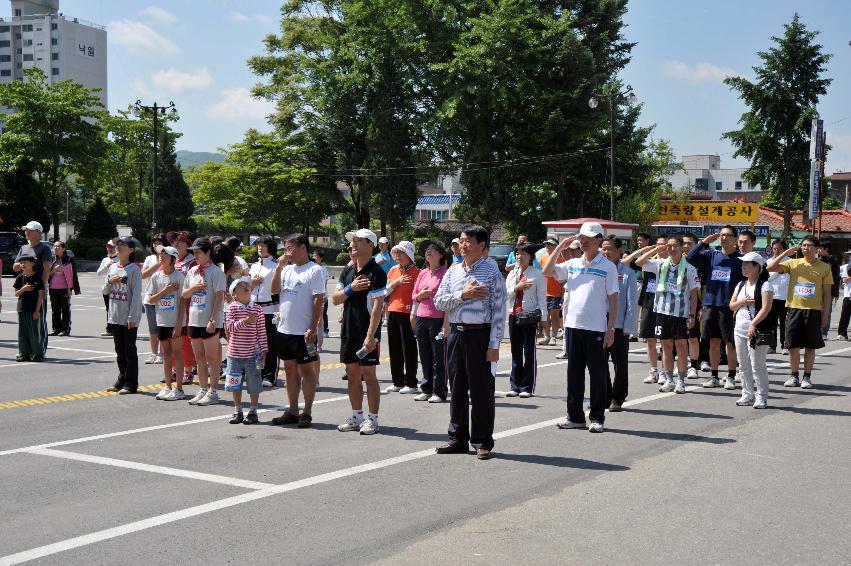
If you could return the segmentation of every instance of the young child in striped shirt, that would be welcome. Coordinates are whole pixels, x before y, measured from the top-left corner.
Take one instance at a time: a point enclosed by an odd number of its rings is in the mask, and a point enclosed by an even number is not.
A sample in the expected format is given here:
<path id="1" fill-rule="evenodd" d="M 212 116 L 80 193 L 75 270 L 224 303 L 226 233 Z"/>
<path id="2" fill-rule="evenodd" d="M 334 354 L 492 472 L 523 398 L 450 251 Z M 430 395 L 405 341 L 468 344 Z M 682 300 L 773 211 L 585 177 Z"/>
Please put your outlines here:
<path id="1" fill-rule="evenodd" d="M 234 413 L 229 424 L 258 424 L 257 408 L 262 387 L 262 380 L 260 370 L 264 365 L 268 346 L 263 308 L 250 301 L 251 288 L 249 279 L 243 278 L 232 282 L 229 290 L 233 300 L 228 306 L 225 315 L 225 325 L 228 339 L 227 348 L 227 376 L 244 374 L 243 381 L 250 396 L 250 406 L 247 415 L 243 418 L 242 405 L 242 391 L 233 391 Z"/>

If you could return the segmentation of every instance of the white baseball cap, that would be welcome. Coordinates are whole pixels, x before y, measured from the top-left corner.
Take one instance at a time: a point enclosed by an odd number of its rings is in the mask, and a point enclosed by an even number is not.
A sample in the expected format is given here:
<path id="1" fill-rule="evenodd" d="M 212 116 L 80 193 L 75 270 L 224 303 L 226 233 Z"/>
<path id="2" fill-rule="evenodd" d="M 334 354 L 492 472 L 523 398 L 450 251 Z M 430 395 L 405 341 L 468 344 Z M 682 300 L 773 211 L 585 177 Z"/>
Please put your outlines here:
<path id="1" fill-rule="evenodd" d="M 179 252 L 174 247 L 168 246 L 157 246 L 157 252 L 164 252 L 176 259 L 179 257 Z"/>
<path id="2" fill-rule="evenodd" d="M 452 239 L 451 243 L 454 244 L 458 243 L 459 245 L 460 243 L 460 239 L 456 237 L 457 238 Z"/>
<path id="3" fill-rule="evenodd" d="M 22 228 L 25 230 L 29 230 L 43 232 L 43 228 L 41 224 L 39 222 L 35 221 L 30 221 Z"/>
<path id="4" fill-rule="evenodd" d="M 568 248 L 572 250 L 575 250 L 580 248 L 580 242 L 577 240 L 575 240 L 569 244 Z"/>
<path id="5" fill-rule="evenodd" d="M 409 257 L 412 262 L 415 261 L 415 250 L 414 246 L 412 242 L 403 240 L 391 249 L 400 251 L 404 253 Z"/>
<path id="6" fill-rule="evenodd" d="M 229 288 L 229 292 L 232 296 L 236 287 L 241 283 L 246 283 L 250 289 L 251 283 L 251 279 L 247 277 L 241 277 L 238 279 L 234 280 L 231 284 Z"/>
<path id="7" fill-rule="evenodd" d="M 579 234 L 588 237 L 592 237 L 601 236 L 605 233 L 602 227 L 599 223 L 593 222 L 587 222 L 582 224 L 580 228 Z"/>
<path id="8" fill-rule="evenodd" d="M 107 241 L 105 244 L 106 246 L 110 246 L 115 247 L 115 243 L 112 239 L 108 240 Z"/>
<path id="9" fill-rule="evenodd" d="M 378 239 L 378 243 L 389 243 L 389 239 L 386 237 L 383 236 Z"/>
<path id="10" fill-rule="evenodd" d="M 766 260 L 761 254 L 752 251 L 745 254 L 739 259 L 743 262 L 752 262 L 764 267 L 766 264 Z"/>
<path id="11" fill-rule="evenodd" d="M 377 246 L 378 241 L 377 237 L 375 233 L 368 229 L 363 228 L 353 232 L 347 232 L 345 235 L 346 239 L 350 242 L 355 238 L 363 239 L 367 239 L 372 242 L 373 246 Z"/>

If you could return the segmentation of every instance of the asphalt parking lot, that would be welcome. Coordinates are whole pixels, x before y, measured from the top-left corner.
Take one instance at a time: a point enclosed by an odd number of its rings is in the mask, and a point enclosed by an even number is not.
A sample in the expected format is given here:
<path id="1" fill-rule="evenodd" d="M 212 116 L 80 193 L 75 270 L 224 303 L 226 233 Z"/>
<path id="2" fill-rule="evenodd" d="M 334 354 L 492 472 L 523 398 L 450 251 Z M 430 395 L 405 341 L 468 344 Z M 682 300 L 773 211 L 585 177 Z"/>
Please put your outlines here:
<path id="1" fill-rule="evenodd" d="M 16 321 L 10 278 L 5 278 L 0 331 L 0 565 L 36 561 L 42 564 L 287 564 L 515 564 L 519 561 L 566 564 L 851 564 L 850 434 L 851 343 L 831 342 L 818 356 L 812 391 L 782 387 L 789 364 L 780 355 L 770 356 L 771 392 L 768 411 L 735 406 L 741 391 L 703 390 L 694 379 L 686 396 L 662 393 L 640 381 L 646 373 L 641 343 L 632 344 L 629 398 L 623 413 L 607 415 L 605 434 L 557 430 L 555 424 L 565 413 L 565 362 L 554 358 L 561 347 L 540 347 L 537 395 L 531 399 L 497 398 L 495 458 L 484 463 L 466 455 L 437 456 L 432 449 L 446 438 L 448 404 L 415 403 L 410 395 L 382 394 L 380 435 L 370 436 L 337 432 L 336 427 L 350 412 L 337 355 L 336 312 L 331 309 L 331 338 L 326 340 L 313 429 L 270 426 L 269 421 L 286 403 L 281 387 L 263 392 L 260 425 L 229 425 L 230 395 L 221 391 L 222 403 L 208 408 L 155 400 L 162 368 L 141 364 L 141 394 L 118 397 L 104 392 L 116 375 L 111 339 L 100 337 L 106 315 L 95 277 L 82 274 L 83 295 L 74 298 L 72 337 L 51 337 L 46 363 L 16 363 Z M 508 390 L 508 351 L 503 347 L 495 389 Z M 144 322 L 139 343 L 140 360 L 149 354 Z M 383 386 L 390 382 L 388 363 L 378 369 Z"/>

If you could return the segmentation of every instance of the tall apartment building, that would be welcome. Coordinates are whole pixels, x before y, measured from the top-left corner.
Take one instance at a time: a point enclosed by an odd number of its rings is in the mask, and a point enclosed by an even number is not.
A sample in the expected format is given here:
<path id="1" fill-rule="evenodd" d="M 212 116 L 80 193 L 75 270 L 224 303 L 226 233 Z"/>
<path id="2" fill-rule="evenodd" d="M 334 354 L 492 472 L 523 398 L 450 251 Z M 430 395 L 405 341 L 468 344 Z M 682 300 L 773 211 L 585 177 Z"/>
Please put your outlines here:
<path id="1" fill-rule="evenodd" d="M 99 88 L 102 103 L 107 107 L 107 33 L 105 27 L 75 18 L 68 18 L 59 12 L 59 0 L 11 0 L 12 16 L 0 18 L 0 84 L 23 79 L 25 70 L 34 67 L 40 68 L 52 82 L 71 78 L 89 88 Z"/>
<path id="2" fill-rule="evenodd" d="M 715 200 L 727 201 L 732 200 L 741 200 L 751 202 L 761 201 L 762 195 L 759 184 L 752 185 L 742 177 L 748 168 L 722 168 L 719 155 L 683 155 L 683 168 L 676 170 L 668 177 L 673 190 L 687 192 Z"/>

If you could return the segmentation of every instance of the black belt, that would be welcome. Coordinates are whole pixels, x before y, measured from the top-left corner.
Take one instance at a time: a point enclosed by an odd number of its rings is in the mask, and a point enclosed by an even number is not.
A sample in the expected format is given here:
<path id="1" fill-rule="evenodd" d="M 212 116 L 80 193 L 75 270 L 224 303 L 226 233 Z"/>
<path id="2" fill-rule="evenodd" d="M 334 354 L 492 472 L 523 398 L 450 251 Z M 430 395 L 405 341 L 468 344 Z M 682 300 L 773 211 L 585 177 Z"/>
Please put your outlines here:
<path id="1" fill-rule="evenodd" d="M 488 323 L 474 324 L 468 324 L 458 323 L 456 324 L 450 324 L 450 328 L 454 331 L 463 332 L 481 330 L 490 330 L 492 324 Z"/>

